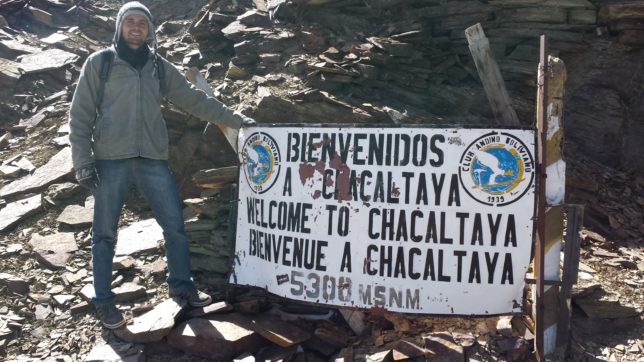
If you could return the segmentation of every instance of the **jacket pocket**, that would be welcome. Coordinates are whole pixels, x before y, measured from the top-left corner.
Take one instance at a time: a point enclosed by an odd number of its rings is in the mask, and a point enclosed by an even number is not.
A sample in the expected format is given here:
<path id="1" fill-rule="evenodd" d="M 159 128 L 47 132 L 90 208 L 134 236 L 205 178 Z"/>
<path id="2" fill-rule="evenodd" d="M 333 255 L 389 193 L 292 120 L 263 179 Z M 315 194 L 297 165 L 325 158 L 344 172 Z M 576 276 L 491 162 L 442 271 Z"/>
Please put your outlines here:
<path id="1" fill-rule="evenodd" d="M 110 119 L 106 117 L 100 117 L 96 122 L 93 132 L 93 138 L 94 142 L 98 142 L 100 141 L 105 129 L 109 123 Z"/>

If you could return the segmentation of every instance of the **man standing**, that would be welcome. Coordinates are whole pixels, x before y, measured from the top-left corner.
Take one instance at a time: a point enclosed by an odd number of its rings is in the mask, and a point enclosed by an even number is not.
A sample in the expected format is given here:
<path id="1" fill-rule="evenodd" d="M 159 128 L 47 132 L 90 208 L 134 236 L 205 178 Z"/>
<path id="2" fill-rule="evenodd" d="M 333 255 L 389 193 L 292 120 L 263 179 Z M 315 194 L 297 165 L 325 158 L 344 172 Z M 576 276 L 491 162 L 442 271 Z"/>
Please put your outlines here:
<path id="1" fill-rule="evenodd" d="M 76 178 L 81 185 L 90 189 L 95 197 L 92 239 L 92 260 L 95 295 L 93 301 L 102 324 L 111 330 L 127 323 L 114 304 L 114 294 L 111 290 L 112 265 L 116 241 L 118 221 L 131 184 L 146 198 L 163 230 L 168 268 L 169 296 L 183 298 L 192 306 L 198 307 L 211 304 L 211 296 L 197 290 L 192 280 L 188 243 L 184 228 L 181 200 L 167 164 L 168 152 L 168 136 L 160 105 L 161 98 L 165 97 L 178 106 L 203 120 L 235 128 L 254 124 L 253 120 L 233 111 L 215 99 L 194 88 L 172 64 L 156 54 L 156 40 L 151 12 L 142 4 L 134 1 L 122 6 L 118 13 L 112 48 L 114 54 L 107 79 L 100 76 L 105 59 L 100 51 L 90 55 L 83 66 L 70 109 L 70 141 Z"/>

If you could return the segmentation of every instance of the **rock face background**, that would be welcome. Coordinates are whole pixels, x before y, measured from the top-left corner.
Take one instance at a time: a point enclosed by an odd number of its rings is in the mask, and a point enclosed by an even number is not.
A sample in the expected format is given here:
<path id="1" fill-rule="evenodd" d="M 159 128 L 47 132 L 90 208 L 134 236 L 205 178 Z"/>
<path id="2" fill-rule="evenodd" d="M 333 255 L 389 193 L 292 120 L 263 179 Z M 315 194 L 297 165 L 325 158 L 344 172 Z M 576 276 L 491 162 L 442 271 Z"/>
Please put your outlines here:
<path id="1" fill-rule="evenodd" d="M 276 123 L 492 126 L 496 124 L 471 56 L 463 30 L 481 22 L 522 126 L 531 127 L 534 123 L 539 34 L 549 35 L 549 53 L 564 59 L 568 73 L 564 102 L 565 154 L 568 163 L 567 202 L 586 204 L 584 261 L 595 268 L 584 269 L 588 283 L 602 281 L 578 292 L 577 303 L 585 315 L 574 332 L 577 356 L 625 356 L 644 348 L 638 338 L 606 353 L 607 343 L 587 331 L 613 322 L 629 334 L 641 319 L 642 294 L 633 292 L 642 285 L 644 226 L 644 26 L 644 6 L 641 1 L 531 0 L 217 0 L 143 1 L 155 16 L 160 53 L 180 68 L 197 67 L 209 82 L 217 98 L 264 124 Z M 0 0 L 0 256 L 2 263 L 0 285 L 6 292 L 0 305 L 0 357 L 22 353 L 38 359 L 57 352 L 82 360 L 95 342 L 97 326 L 86 302 L 91 297 L 89 259 L 92 196 L 75 184 L 67 145 L 67 113 L 81 66 L 89 54 L 106 46 L 113 36 L 114 18 L 122 1 Z M 220 132 L 165 102 L 163 109 L 171 141 L 170 162 L 184 198 L 194 271 L 199 283 L 213 290 L 225 290 L 233 248 L 235 186 L 236 158 Z M 120 286 L 122 302 L 131 316 L 145 315 L 156 301 L 164 299 L 162 240 L 145 203 L 133 193 L 121 221 L 123 241 L 145 232 L 146 244 L 127 253 L 135 258 L 116 261 L 115 287 Z M 390 314 L 370 319 L 374 331 L 366 345 L 382 346 L 412 331 L 441 331 L 441 321 L 420 317 L 409 320 Z M 497 336 L 495 322 L 471 320 L 450 324 L 476 332 L 478 344 L 510 360 L 523 358 L 527 343 L 512 320 L 514 340 L 496 344 L 485 339 Z M 266 308 L 266 297 L 257 298 L 250 294 L 237 302 L 235 311 L 255 311 Z M 172 332 L 177 347 L 193 344 L 180 331 L 205 322 L 191 320 Z M 445 336 L 436 336 L 423 341 L 427 347 Z M 177 316 L 178 307 L 171 305 L 166 315 Z M 78 322 L 90 327 L 74 335 Z M 324 352 L 332 355 L 342 344 L 337 343 Z M 136 344 L 119 348 L 141 353 Z M 163 333 L 169 330 L 173 321 L 164 320 Z M 39 344 L 41 337 L 48 336 L 51 343 Z"/>

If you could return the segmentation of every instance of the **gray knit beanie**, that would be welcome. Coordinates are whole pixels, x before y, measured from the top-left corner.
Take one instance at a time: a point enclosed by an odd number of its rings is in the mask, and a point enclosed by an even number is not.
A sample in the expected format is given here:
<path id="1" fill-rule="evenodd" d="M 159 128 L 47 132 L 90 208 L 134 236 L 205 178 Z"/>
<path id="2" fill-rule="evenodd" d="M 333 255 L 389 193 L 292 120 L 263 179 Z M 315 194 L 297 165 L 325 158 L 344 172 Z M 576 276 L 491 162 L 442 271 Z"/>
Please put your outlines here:
<path id="1" fill-rule="evenodd" d="M 137 1 L 132 1 L 123 5 L 120 9 L 117 15 L 116 20 L 116 28 L 113 39 L 113 43 L 117 44 L 122 32 L 122 25 L 124 20 L 127 15 L 132 14 L 139 14 L 145 16 L 148 22 L 148 38 L 146 39 L 146 43 L 154 48 L 156 44 L 155 29 L 152 16 L 148 8 L 144 5 Z"/>

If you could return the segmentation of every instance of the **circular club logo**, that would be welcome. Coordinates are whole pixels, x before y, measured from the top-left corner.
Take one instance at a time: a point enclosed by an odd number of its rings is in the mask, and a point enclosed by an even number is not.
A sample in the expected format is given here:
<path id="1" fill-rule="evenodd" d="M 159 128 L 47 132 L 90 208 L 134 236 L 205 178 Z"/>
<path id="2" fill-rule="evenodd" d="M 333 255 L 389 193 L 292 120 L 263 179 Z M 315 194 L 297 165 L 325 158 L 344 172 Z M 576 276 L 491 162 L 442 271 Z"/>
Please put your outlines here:
<path id="1" fill-rule="evenodd" d="M 531 152 L 520 139 L 511 134 L 500 132 L 491 132 L 480 137 L 468 146 L 461 158 L 459 168 L 459 176 L 462 187 L 471 197 L 483 204 L 501 206 L 513 203 L 521 198 L 532 186 L 534 179 L 534 162 Z"/>
<path id="2" fill-rule="evenodd" d="M 242 152 L 243 161 L 242 165 L 246 178 L 251 189 L 257 193 L 263 193 L 269 190 L 275 182 L 279 174 L 280 166 L 280 153 L 277 144 L 273 138 L 267 134 L 259 132 L 251 134 L 246 140 Z"/>

